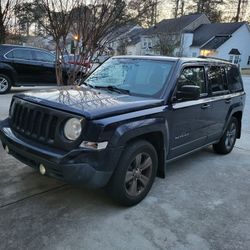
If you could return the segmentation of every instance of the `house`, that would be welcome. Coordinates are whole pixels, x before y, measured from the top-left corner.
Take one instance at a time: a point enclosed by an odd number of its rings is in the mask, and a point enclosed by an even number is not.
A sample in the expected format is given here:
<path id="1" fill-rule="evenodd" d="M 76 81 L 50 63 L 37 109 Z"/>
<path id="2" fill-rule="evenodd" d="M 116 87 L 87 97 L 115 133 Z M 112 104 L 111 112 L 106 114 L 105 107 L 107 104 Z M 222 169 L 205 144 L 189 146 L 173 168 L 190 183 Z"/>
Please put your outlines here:
<path id="1" fill-rule="evenodd" d="M 182 52 L 180 46 L 181 42 L 182 34 L 187 31 L 192 31 L 201 25 L 211 23 L 208 19 L 205 14 L 192 14 L 172 19 L 167 19 L 163 20 L 157 24 L 153 27 L 146 29 L 142 29 L 137 32 L 128 34 L 129 36 L 127 47 L 127 54 L 134 55 L 149 55 L 170 54 L 169 51 L 162 51 L 163 47 L 165 47 L 161 45 L 172 45 L 171 55 L 178 55 Z"/>
<path id="2" fill-rule="evenodd" d="M 241 68 L 250 68 L 250 30 L 249 25 L 245 22 L 239 22 L 237 23 L 220 23 L 204 24 L 199 27 L 193 31 L 189 32 L 183 33 L 182 42 L 182 56 L 195 57 L 200 55 L 214 57 L 223 59 L 228 60 L 236 64 L 239 64 Z"/>
<path id="3" fill-rule="evenodd" d="M 107 36 L 105 39 L 106 47 L 108 48 L 111 55 L 117 55 L 126 54 L 126 47 L 129 42 L 133 37 L 135 34 L 139 34 L 142 30 L 145 30 L 142 27 L 137 24 L 133 23 L 130 23 L 126 25 L 118 28 L 114 31 L 107 35 Z"/>

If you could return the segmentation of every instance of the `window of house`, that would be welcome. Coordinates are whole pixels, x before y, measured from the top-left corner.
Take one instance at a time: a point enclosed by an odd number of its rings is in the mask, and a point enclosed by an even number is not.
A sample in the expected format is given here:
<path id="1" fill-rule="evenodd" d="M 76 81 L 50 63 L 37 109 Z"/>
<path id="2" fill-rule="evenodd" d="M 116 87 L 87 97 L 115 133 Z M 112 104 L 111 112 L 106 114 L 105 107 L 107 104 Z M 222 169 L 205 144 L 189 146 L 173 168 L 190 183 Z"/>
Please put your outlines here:
<path id="1" fill-rule="evenodd" d="M 212 66 L 209 68 L 208 75 L 209 83 L 209 87 L 212 93 L 217 92 L 224 91 L 228 90 L 227 83 L 226 79 L 225 74 L 224 68 L 223 68 L 219 66 Z"/>
<path id="2" fill-rule="evenodd" d="M 233 60 L 233 55 L 230 55 L 229 58 L 229 60 L 232 64 Z"/>
<path id="3" fill-rule="evenodd" d="M 247 65 L 250 65 L 250 57 L 249 55 Z"/>
<path id="4" fill-rule="evenodd" d="M 238 55 L 236 55 L 234 59 L 234 64 L 238 64 L 240 61 L 240 56 Z"/>
<path id="5" fill-rule="evenodd" d="M 192 57 L 197 57 L 197 53 L 196 52 L 192 52 Z"/>
<path id="6" fill-rule="evenodd" d="M 239 69 L 235 66 L 228 66 L 227 69 L 227 75 L 228 83 L 228 87 L 231 92 L 235 92 L 242 91 L 243 89 L 242 81 L 240 75 Z"/>
<path id="7" fill-rule="evenodd" d="M 188 67 L 184 68 L 178 80 L 177 85 L 177 94 L 179 90 L 180 91 L 182 86 L 187 85 L 192 85 L 199 86 L 201 94 L 203 94 L 207 93 L 206 86 L 205 76 L 205 72 L 204 67 L 200 67 L 196 66 L 198 67 Z"/>

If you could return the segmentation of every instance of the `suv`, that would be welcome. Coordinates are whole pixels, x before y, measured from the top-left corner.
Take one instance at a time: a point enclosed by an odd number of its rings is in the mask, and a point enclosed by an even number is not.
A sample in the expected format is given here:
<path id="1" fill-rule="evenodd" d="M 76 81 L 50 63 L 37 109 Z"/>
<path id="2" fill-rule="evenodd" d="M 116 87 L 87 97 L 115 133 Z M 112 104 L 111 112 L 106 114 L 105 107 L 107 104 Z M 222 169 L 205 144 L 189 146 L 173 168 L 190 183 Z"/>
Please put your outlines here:
<path id="1" fill-rule="evenodd" d="M 49 85 L 56 84 L 55 61 L 55 56 L 47 50 L 28 47 L 19 46 L 15 45 L 0 45 L 0 94 L 6 93 L 10 90 L 11 86 L 34 86 Z"/>
<path id="2" fill-rule="evenodd" d="M 111 58 L 89 75 L 81 86 L 59 88 L 15 95 L 12 100 L 8 118 L 0 123 L 0 136 L 3 146 L 7 152 L 26 164 L 38 170 L 43 174 L 75 184 L 95 188 L 105 187 L 114 199 L 125 205 L 134 205 L 141 201 L 149 191 L 156 176 L 164 177 L 168 162 L 212 144 L 215 152 L 221 154 L 230 153 L 234 146 L 236 138 L 240 138 L 243 107 L 245 102 L 245 94 L 240 73 L 236 65 L 226 62 L 212 59 L 155 57 L 140 57 L 123 56 Z"/>

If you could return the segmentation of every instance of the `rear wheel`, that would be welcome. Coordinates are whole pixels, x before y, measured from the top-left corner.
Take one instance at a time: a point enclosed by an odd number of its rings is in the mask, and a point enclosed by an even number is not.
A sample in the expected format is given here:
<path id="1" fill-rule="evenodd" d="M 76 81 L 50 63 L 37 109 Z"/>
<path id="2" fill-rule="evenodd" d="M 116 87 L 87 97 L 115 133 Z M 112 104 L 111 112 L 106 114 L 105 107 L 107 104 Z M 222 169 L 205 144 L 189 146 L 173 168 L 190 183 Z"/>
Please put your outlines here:
<path id="1" fill-rule="evenodd" d="M 238 130 L 238 120 L 234 117 L 232 117 L 219 143 L 213 145 L 213 148 L 216 153 L 223 154 L 227 154 L 231 152 L 235 144 L 237 136 Z"/>
<path id="2" fill-rule="evenodd" d="M 5 75 L 1 74 L 0 75 L 0 94 L 3 94 L 8 93 L 11 88 L 11 82 L 10 78 Z"/>
<path id="3" fill-rule="evenodd" d="M 125 150 L 120 160 L 120 162 L 112 177 L 108 186 L 108 190 L 113 199 L 117 201 L 121 204 L 127 206 L 131 206 L 136 204 L 140 202 L 147 194 L 151 188 L 155 178 L 158 164 L 157 154 L 155 148 L 149 142 L 140 140 L 128 145 Z"/>

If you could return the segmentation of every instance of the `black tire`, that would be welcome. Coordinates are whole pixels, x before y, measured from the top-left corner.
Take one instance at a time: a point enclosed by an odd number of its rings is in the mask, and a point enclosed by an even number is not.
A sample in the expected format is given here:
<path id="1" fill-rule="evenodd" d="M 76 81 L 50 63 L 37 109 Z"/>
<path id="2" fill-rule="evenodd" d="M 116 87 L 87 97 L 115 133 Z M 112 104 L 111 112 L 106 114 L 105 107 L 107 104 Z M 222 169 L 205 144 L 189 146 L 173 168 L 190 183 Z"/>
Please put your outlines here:
<path id="1" fill-rule="evenodd" d="M 220 143 L 214 144 L 213 143 L 213 148 L 216 153 L 221 154 L 227 154 L 231 152 L 232 151 L 235 144 L 239 128 L 238 121 L 235 117 L 232 117 L 222 137 L 219 142 Z"/>
<path id="2" fill-rule="evenodd" d="M 118 165 L 107 187 L 108 192 L 114 200 L 125 206 L 131 206 L 135 205 L 141 201 L 147 195 L 151 188 L 153 184 L 156 175 L 158 163 L 158 159 L 156 151 L 154 147 L 148 142 L 143 140 L 139 140 L 134 142 L 127 145 L 122 155 Z"/>
<path id="3" fill-rule="evenodd" d="M 0 74 L 0 95 L 3 94 L 5 94 L 9 92 L 11 88 L 11 81 L 9 77 L 3 74 Z"/>

